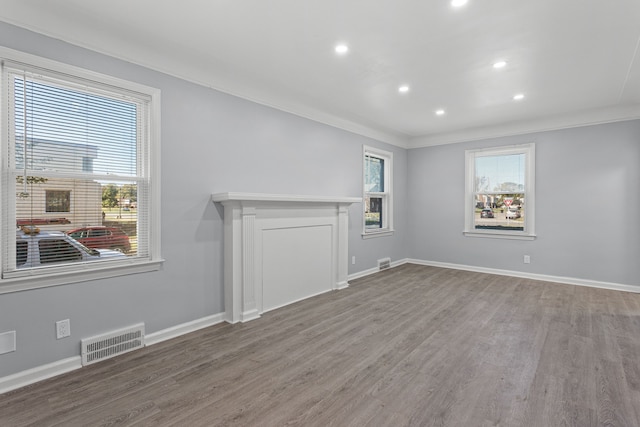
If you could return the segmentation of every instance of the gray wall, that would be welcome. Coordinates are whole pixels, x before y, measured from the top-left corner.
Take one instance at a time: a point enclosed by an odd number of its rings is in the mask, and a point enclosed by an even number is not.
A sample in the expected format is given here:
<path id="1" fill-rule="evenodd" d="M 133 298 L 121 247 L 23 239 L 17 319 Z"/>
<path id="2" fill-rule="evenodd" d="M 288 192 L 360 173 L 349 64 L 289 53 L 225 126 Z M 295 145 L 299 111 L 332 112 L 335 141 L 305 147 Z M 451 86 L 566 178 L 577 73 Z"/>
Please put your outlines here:
<path id="1" fill-rule="evenodd" d="M 4 23 L 0 23 L 0 43 L 8 47 L 162 89 L 162 252 L 166 262 L 161 271 L 0 295 L 0 332 L 17 330 L 17 352 L 0 355 L 0 377 L 79 354 L 79 339 L 142 321 L 149 333 L 224 311 L 223 278 L 223 226 L 222 209 L 210 202 L 210 193 L 231 191 L 340 196 L 362 196 L 362 144 L 394 151 L 395 221 L 397 231 L 393 237 L 364 240 L 360 236 L 362 225 L 361 204 L 353 205 L 350 212 L 349 253 L 356 256 L 356 265 L 349 264 L 350 274 L 374 267 L 377 259 L 388 255 L 394 260 L 407 258 L 405 243 L 406 217 L 406 150 L 260 105 L 36 34 Z M 67 318 L 71 320 L 72 337 L 56 341 L 54 321 Z"/>
<path id="2" fill-rule="evenodd" d="M 408 162 L 409 228 L 409 253 L 416 259 L 575 278 L 640 286 L 640 223 L 637 216 L 640 211 L 640 120 L 584 127 L 411 150 Z M 464 226 L 464 204 L 465 150 L 525 143 L 536 143 L 536 241 L 522 241 L 465 237 L 462 233 Z M 525 253 L 531 256 L 531 264 L 522 264 Z"/>

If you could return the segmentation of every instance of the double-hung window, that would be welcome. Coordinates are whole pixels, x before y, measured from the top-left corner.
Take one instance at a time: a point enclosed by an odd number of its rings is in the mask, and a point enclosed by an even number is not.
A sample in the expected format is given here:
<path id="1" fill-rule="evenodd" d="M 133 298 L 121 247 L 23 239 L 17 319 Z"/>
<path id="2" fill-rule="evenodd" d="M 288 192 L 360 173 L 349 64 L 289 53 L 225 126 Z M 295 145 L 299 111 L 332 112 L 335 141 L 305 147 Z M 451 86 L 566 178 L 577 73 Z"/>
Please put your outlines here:
<path id="1" fill-rule="evenodd" d="M 513 146 L 466 151 L 465 235 L 477 237 L 491 237 L 529 240 L 535 238 L 534 225 L 535 190 L 535 147 L 533 143 Z"/>
<path id="2" fill-rule="evenodd" d="M 363 163 L 364 201 L 363 236 L 366 237 L 385 235 L 393 232 L 392 185 L 392 171 L 393 153 L 365 146 L 363 150 L 364 165 Z"/>
<path id="3" fill-rule="evenodd" d="M 0 90 L 2 105 L 1 197 L 0 224 L 1 228 L 0 251 L 1 274 L 0 292 L 71 282 L 157 269 L 160 258 L 159 249 L 159 91 L 154 89 L 2 48 L 2 86 Z M 76 229 L 104 229 L 116 230 L 122 237 L 120 243 L 106 239 L 96 243 L 70 237 Z"/>

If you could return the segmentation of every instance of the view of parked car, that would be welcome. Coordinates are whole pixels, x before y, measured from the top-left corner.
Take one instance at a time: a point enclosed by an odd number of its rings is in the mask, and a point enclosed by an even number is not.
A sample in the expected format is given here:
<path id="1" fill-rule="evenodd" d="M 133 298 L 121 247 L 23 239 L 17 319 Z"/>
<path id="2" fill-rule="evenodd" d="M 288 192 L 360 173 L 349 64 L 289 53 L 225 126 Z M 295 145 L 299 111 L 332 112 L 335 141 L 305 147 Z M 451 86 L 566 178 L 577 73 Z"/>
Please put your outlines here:
<path id="1" fill-rule="evenodd" d="M 481 218 L 494 218 L 494 214 L 492 209 L 488 208 L 484 208 L 481 212 Z"/>
<path id="2" fill-rule="evenodd" d="M 518 207 L 514 206 L 512 206 L 507 209 L 506 214 L 506 218 L 509 219 L 516 219 L 521 217 L 521 213 Z"/>
<path id="3" fill-rule="evenodd" d="M 92 261 L 103 260 L 107 258 L 125 258 L 125 255 L 120 252 L 104 249 L 94 249 L 88 248 L 71 237 L 60 231 L 41 231 L 35 227 L 24 227 L 16 231 L 16 268 L 28 268 L 49 265 L 55 263 L 64 263 L 80 261 Z"/>
<path id="4" fill-rule="evenodd" d="M 128 253 L 131 249 L 129 238 L 121 229 L 115 227 L 95 226 L 79 228 L 67 231 L 66 234 L 73 238 L 84 245 L 90 248 L 109 249 L 124 253 Z"/>

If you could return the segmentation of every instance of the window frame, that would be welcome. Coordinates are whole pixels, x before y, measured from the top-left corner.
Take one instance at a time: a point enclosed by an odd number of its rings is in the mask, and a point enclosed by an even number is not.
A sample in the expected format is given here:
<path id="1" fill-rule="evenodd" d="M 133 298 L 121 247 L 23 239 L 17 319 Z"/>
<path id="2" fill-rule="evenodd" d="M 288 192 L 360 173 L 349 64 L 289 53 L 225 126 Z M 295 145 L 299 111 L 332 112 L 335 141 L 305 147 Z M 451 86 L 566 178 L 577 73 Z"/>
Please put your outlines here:
<path id="1" fill-rule="evenodd" d="M 532 240 L 536 239 L 535 228 L 535 143 L 465 150 L 465 197 L 464 201 L 465 211 L 465 224 L 463 234 L 469 237 L 477 237 L 522 240 Z M 517 155 L 525 154 L 525 185 L 524 192 L 526 201 L 524 209 L 524 217 L 523 230 L 507 230 L 475 229 L 475 161 L 479 157 Z"/>
<path id="2" fill-rule="evenodd" d="M 392 235 L 394 231 L 393 220 L 393 153 L 385 150 L 363 145 L 362 163 L 363 167 L 362 172 L 362 187 L 363 191 L 362 214 L 362 238 L 364 239 Z M 368 192 L 365 187 L 366 179 L 366 159 L 368 156 L 378 158 L 383 160 L 384 168 L 383 172 L 384 178 L 384 191 L 380 192 Z M 365 217 L 366 207 L 366 198 L 373 196 L 382 198 L 382 206 L 381 210 L 382 220 L 382 227 L 374 229 L 370 228 L 366 228 L 366 221 Z"/>
<path id="3" fill-rule="evenodd" d="M 159 270 L 163 262 L 160 243 L 160 172 L 161 90 L 111 76 L 7 48 L 0 46 L 0 57 L 2 84 L 0 91 L 0 183 L 3 199 L 9 201 L 0 211 L 0 294 L 25 290 L 107 278 Z M 12 271 L 5 277 L 5 259 L 13 253 L 10 248 L 8 255 L 2 252 L 11 246 L 5 242 L 15 238 L 15 198 L 7 195 L 15 193 L 15 180 L 10 179 L 11 175 L 8 165 L 8 156 L 10 144 L 8 128 L 11 113 L 6 92 L 9 70 L 16 68 L 23 69 L 40 74 L 61 77 L 71 85 L 81 84 L 99 91 L 106 91 L 115 95 L 124 93 L 146 99 L 146 113 L 142 118 L 145 122 L 147 137 L 140 148 L 146 152 L 137 154 L 144 162 L 144 175 L 149 183 L 148 199 L 149 213 L 146 219 L 148 223 L 148 256 L 124 259 L 116 262 L 69 264 L 44 268 L 37 271 L 29 269 L 22 274 Z"/>

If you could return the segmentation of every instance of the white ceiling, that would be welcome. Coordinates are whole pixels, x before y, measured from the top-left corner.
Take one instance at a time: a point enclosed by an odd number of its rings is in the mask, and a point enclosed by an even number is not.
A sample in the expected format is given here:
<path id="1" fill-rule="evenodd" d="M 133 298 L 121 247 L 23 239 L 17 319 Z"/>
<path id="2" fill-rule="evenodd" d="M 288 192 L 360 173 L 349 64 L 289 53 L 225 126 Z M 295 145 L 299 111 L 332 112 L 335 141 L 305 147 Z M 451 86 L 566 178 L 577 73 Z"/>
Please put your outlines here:
<path id="1" fill-rule="evenodd" d="M 466 6 L 455 9 L 445 0 L 127 0 L 0 0 L 1 20 L 271 106 L 401 146 L 413 147 L 640 117 L 640 0 L 470 0 Z M 341 41 L 351 48 L 345 56 L 336 55 L 333 47 Z M 505 68 L 497 70 L 491 64 L 500 59 L 509 62 Z M 397 88 L 404 83 L 410 86 L 410 92 L 401 95 Z M 515 93 L 525 93 L 525 100 L 513 101 Z M 442 117 L 433 114 L 440 107 L 447 111 Z"/>

